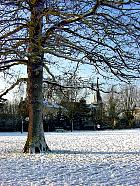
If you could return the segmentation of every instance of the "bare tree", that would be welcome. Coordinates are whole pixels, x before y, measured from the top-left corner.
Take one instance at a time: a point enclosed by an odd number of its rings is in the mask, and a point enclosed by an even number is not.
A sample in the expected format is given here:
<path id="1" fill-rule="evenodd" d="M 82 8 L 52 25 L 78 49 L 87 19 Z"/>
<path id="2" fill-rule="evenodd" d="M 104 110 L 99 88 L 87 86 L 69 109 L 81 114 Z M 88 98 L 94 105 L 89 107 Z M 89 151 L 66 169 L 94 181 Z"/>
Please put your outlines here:
<path id="1" fill-rule="evenodd" d="M 22 80 L 27 81 L 28 102 L 29 112 L 29 128 L 27 141 L 24 148 L 24 152 L 45 152 L 49 149 L 45 141 L 42 120 L 42 108 L 43 96 L 42 92 L 43 74 L 43 67 L 44 67 L 55 83 L 55 79 L 49 67 L 55 64 L 58 68 L 61 67 L 62 61 L 68 63 L 73 61 L 76 65 L 81 64 L 91 65 L 92 67 L 93 73 L 104 76 L 112 74 L 121 79 L 135 77 L 139 77 L 139 66 L 140 26 L 139 17 L 140 9 L 140 5 L 139 1 L 119 0 L 112 1 L 108 0 L 97 0 L 93 1 L 81 0 L 82 1 L 74 0 L 55 0 L 51 1 L 47 0 L 0 0 L 0 71 L 6 73 L 11 67 L 15 69 L 17 65 L 26 65 L 28 77 L 27 79 L 19 79 L 0 96 L 3 96 Z"/>
<path id="2" fill-rule="evenodd" d="M 116 85 L 113 85 L 112 84 L 111 89 L 108 94 L 106 94 L 105 108 L 107 117 L 109 121 L 108 121 L 113 129 L 115 128 L 117 117 L 118 119 L 118 115 L 120 112 L 119 101 L 120 103 L 119 96 L 119 91 L 118 89 L 118 93 L 116 89 L 119 88 L 114 86 Z"/>
<path id="3" fill-rule="evenodd" d="M 136 84 L 132 83 L 126 84 L 126 83 L 119 86 L 112 86 L 110 93 L 107 94 L 106 105 L 105 103 L 106 107 L 107 115 L 108 115 L 113 128 L 115 127 L 116 123 L 116 121 L 120 119 L 120 118 L 124 118 L 126 119 L 128 123 L 128 127 L 132 127 L 132 124 L 135 111 L 136 107 L 139 107 L 139 101 L 140 103 L 139 94 L 139 88 Z"/>

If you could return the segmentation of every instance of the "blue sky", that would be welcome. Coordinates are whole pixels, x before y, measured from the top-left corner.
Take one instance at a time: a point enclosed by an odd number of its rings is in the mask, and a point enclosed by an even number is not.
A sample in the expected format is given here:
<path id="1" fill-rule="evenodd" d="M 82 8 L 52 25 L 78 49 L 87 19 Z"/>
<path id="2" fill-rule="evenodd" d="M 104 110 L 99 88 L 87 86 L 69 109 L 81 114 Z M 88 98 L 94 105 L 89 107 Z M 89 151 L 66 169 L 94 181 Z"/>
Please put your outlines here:
<path id="1" fill-rule="evenodd" d="M 88 78 L 92 76 L 93 80 L 93 84 L 94 83 L 96 82 L 96 78 L 99 77 L 99 82 L 101 83 L 105 83 L 101 86 L 103 86 L 105 90 L 106 89 L 110 86 L 118 83 L 120 81 L 112 79 L 110 80 L 106 79 L 106 80 L 101 77 L 98 73 L 92 66 L 88 65 L 80 65 L 79 75 L 83 77 L 83 76 Z M 61 70 L 62 72 L 64 68 L 67 68 L 68 71 L 73 71 L 76 64 L 74 63 L 72 64 L 71 62 L 68 66 L 67 64 L 67 61 L 63 59 L 57 58 L 59 65 L 58 69 L 55 67 L 51 66 L 50 69 L 54 74 L 61 74 Z M 26 76 L 26 68 L 21 67 L 21 69 L 17 68 L 16 66 L 17 76 L 21 77 Z M 101 28 L 101 31 L 97 34 L 98 35 L 94 34 L 95 38 L 94 39 L 102 39 L 102 36 L 105 31 L 104 29 L 102 30 Z M 108 77 L 112 77 L 111 76 L 108 72 L 108 74 L 102 71 L 105 69 L 103 68 L 105 66 L 101 64 L 102 70 L 101 68 L 102 74 L 103 75 L 107 75 Z M 7 85 L 5 81 L 3 81 L 2 80 L 0 89 L 6 85 L 7 87 Z M 82 42 L 84 41 L 80 41 L 79 40 L 80 44 L 86 45 L 88 47 L 87 43 Z M 110 15 L 116 14 L 117 12 L 117 10 L 114 10 L 116 11 L 110 13 Z M 82 30 L 83 32 L 82 28 L 82 27 L 84 24 L 81 26 L 78 25 L 78 26 L 80 31 Z M 84 10 L 86 10 L 88 9 L 90 5 L 86 5 Z M 102 50 L 103 54 L 107 52 L 107 49 L 104 49 Z M 85 33 L 90 33 L 90 28 L 88 28 Z M 101 48 L 97 46 L 97 51 L 98 49 L 99 53 Z M 106 8 L 105 13 L 109 12 L 108 8 Z M 12 94 L 14 93 L 7 95 L 9 96 L 11 100 L 11 95 L 14 95 Z M 105 42 L 112 41 L 107 39 Z M 111 42 L 110 45 L 113 45 L 113 42 Z M 139 81 L 135 82 L 138 84 L 139 84 Z M 85 1 L 85 4 L 87 4 L 87 1 Z M 131 47 L 134 49 L 135 47 L 136 46 Z M 19 74 L 18 70 L 19 71 L 20 70 L 20 74 Z M 70 10 L 68 11 L 72 11 L 74 10 Z M 94 2 L 90 3 L 93 4 L 93 3 Z M 56 21 L 55 18 L 54 21 Z M 76 28 L 77 26 L 77 25 L 75 26 Z M 83 33 L 81 32 L 79 32 L 79 33 Z M 91 46 L 89 46 L 90 49 Z M 13 81 L 15 80 L 13 79 L 12 79 Z M 99 12 L 101 13 L 100 10 Z M 24 15 L 25 16 L 26 12 Z M 73 26 L 72 24 L 71 27 Z M 127 19 L 126 21 L 128 21 Z M 90 41 L 89 44 L 90 45 Z M 108 54 L 110 54 L 109 52 Z M 80 55 L 79 57 L 81 57 Z M 102 26 L 101 27 L 102 29 Z M 139 54 L 139 51 L 138 52 Z M 109 58 L 109 55 L 108 56 Z"/>

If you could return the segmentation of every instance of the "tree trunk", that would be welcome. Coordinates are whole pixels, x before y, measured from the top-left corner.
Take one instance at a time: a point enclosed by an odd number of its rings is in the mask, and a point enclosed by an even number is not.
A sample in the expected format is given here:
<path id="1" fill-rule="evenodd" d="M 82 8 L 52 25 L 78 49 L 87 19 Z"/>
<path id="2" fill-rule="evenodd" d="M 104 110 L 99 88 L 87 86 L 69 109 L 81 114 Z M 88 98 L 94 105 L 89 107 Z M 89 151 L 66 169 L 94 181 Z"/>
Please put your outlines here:
<path id="1" fill-rule="evenodd" d="M 31 1 L 30 7 L 31 11 L 31 21 L 29 24 L 29 56 L 27 68 L 28 78 L 27 88 L 28 96 L 29 117 L 29 121 L 28 134 L 27 140 L 23 150 L 23 152 L 28 153 L 36 153 L 45 152 L 49 150 L 45 140 L 43 125 L 43 96 L 42 92 L 43 72 L 43 60 L 44 54 L 42 50 L 42 28 L 43 20 L 41 15 L 44 7 L 44 0 L 38 0 L 34 1 Z"/>

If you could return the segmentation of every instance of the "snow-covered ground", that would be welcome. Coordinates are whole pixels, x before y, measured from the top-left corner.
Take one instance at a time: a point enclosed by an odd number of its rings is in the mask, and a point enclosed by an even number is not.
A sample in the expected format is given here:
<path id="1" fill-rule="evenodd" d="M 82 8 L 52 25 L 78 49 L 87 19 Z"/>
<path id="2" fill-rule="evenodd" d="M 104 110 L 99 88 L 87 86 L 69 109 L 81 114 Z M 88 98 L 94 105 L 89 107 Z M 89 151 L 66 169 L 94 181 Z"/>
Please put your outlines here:
<path id="1" fill-rule="evenodd" d="M 98 131 L 88 132 L 45 133 L 47 143 L 53 152 L 45 154 L 23 154 L 22 150 L 26 140 L 27 133 L 22 134 L 18 133 L 0 133 L 0 186 L 39 186 L 43 185 L 50 186 L 108 186 L 112 185 L 117 186 L 125 185 L 123 186 L 140 186 L 140 129 L 135 130 Z"/>

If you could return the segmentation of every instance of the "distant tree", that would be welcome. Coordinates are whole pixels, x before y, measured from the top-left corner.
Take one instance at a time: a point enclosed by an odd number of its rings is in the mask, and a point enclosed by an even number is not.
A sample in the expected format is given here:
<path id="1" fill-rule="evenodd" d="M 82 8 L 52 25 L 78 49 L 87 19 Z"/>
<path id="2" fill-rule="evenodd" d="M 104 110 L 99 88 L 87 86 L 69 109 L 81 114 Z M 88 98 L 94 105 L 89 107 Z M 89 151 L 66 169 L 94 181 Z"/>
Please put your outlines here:
<path id="1" fill-rule="evenodd" d="M 118 89 L 113 86 L 112 87 L 110 92 L 106 101 L 106 108 L 107 114 L 110 119 L 110 122 L 113 128 L 114 128 L 118 121 L 119 126 L 116 126 L 122 128 L 124 127 L 124 123 L 125 121 L 125 127 L 132 127 L 133 123 L 135 107 L 138 106 L 139 106 L 139 94 L 138 87 L 135 85 L 128 83 L 130 84 L 125 84 L 122 86 L 118 87 Z M 121 126 L 121 122 L 122 120 L 122 124 L 123 126 Z"/>
<path id="2" fill-rule="evenodd" d="M 44 98 L 49 99 L 55 102 L 60 103 L 62 101 L 67 101 L 65 100 L 73 101 L 73 100 L 77 101 L 79 99 L 81 91 L 83 88 L 87 88 L 85 87 L 84 87 L 81 81 L 81 79 L 77 74 L 73 73 L 70 73 L 66 72 L 62 75 L 57 77 L 56 75 L 55 80 L 56 81 L 58 82 L 51 83 L 52 81 L 52 79 L 51 78 L 47 78 L 47 80 L 45 80 L 43 89 L 44 97 Z"/>
<path id="3" fill-rule="evenodd" d="M 138 94 L 137 93 L 138 89 L 139 88 L 134 85 L 130 84 L 125 84 L 121 89 L 119 96 L 119 112 L 122 112 L 122 116 L 124 120 L 125 118 L 126 124 L 127 129 L 129 127 L 130 129 L 133 125 L 134 114 L 135 108 L 139 102 Z"/>
<path id="4" fill-rule="evenodd" d="M 8 100 L 4 99 L 0 99 L 0 116 L 1 114 L 5 114 L 5 113 L 7 109 L 5 109 L 7 106 L 7 102 L 6 101 Z"/>
<path id="5" fill-rule="evenodd" d="M 42 86 L 43 82 L 43 66 L 52 78 L 55 83 L 55 78 L 49 68 L 53 64 L 58 65 L 57 68 L 61 67 L 62 61 L 67 63 L 75 62 L 76 64 L 83 64 L 92 65 L 93 73 L 105 76 L 105 71 L 109 74 L 113 74 L 121 79 L 132 77 L 139 75 L 139 59 L 140 34 L 139 23 L 140 3 L 139 1 L 117 0 L 114 1 L 104 0 L 86 1 L 88 0 L 77 1 L 55 0 L 51 1 L 47 0 L 0 0 L 0 7 L 0 72 L 7 72 L 11 68 L 16 69 L 16 65 L 27 65 L 27 70 L 28 78 L 20 78 L 10 87 L 2 93 L 0 97 L 4 96 L 9 91 L 12 89 L 22 81 L 27 81 L 28 104 L 29 112 L 29 122 L 28 137 L 23 151 L 32 153 L 37 152 L 45 152 L 49 149 L 46 143 L 44 135 L 42 118 L 43 102 Z"/>
<path id="6" fill-rule="evenodd" d="M 71 125 L 74 125 L 70 127 L 72 127 L 72 131 L 74 129 L 83 129 L 84 125 L 84 122 L 81 121 L 84 121 L 89 115 L 90 110 L 87 104 L 85 99 L 83 98 L 82 98 L 78 101 L 70 100 L 66 100 L 64 101 L 63 99 L 61 103 L 66 110 L 66 113 L 68 117 L 71 122 Z"/>
<path id="7" fill-rule="evenodd" d="M 108 99 L 106 103 L 106 107 L 108 119 L 110 121 L 108 121 L 112 128 L 115 128 L 117 117 L 118 119 L 118 102 L 119 104 L 118 94 L 117 94 L 114 86 L 112 86 L 111 89 L 110 93 L 108 95 Z"/>
<path id="8" fill-rule="evenodd" d="M 23 117 L 24 118 L 28 117 L 29 115 L 28 104 L 27 99 L 24 100 L 22 99 L 21 98 L 18 109 L 19 113 L 19 115 Z"/>

